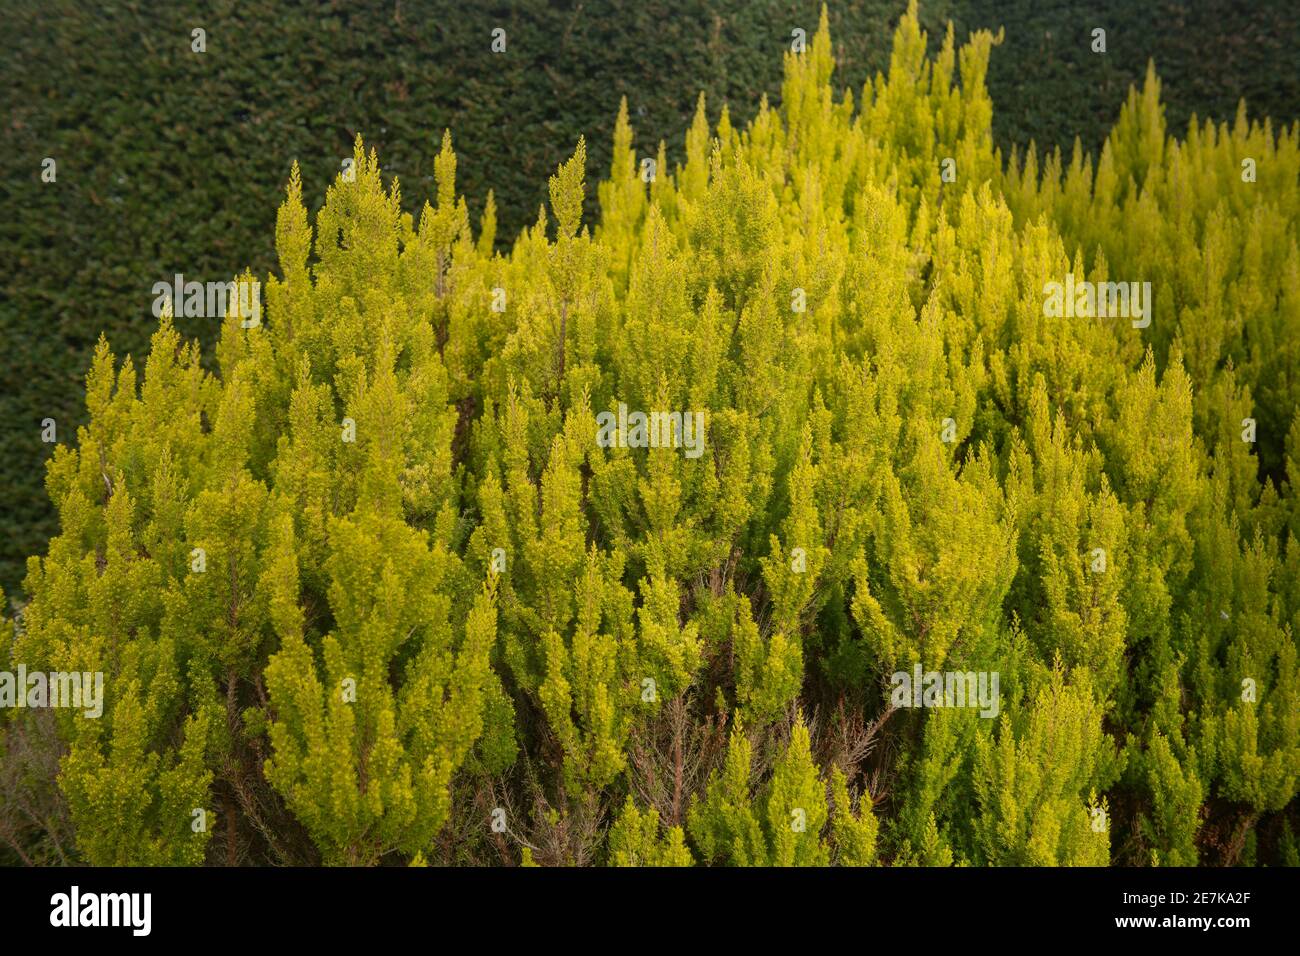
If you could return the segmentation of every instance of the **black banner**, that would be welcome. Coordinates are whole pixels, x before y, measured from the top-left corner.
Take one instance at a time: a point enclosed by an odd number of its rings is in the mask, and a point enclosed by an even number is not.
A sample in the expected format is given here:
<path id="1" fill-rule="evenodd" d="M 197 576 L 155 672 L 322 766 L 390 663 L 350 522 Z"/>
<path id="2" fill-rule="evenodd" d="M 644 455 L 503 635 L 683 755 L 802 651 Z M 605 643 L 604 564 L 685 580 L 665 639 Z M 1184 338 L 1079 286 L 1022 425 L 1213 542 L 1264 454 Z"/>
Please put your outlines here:
<path id="1" fill-rule="evenodd" d="M 1055 939 L 1129 938 L 1144 945 L 1182 945 L 1194 938 L 1230 945 L 1247 937 L 1277 939 L 1294 926 L 1295 871 L 1270 869 L 872 869 L 798 870 L 463 869 L 397 868 L 357 869 L 66 869 L 0 869 L 6 940 L 96 936 L 126 944 L 194 942 L 207 935 L 237 943 L 283 936 L 296 942 L 374 942 L 391 933 L 425 933 L 431 928 L 476 935 L 497 945 L 513 938 L 534 944 L 558 930 L 591 938 L 763 940 L 781 933 L 866 932 L 873 941 L 912 941 L 923 946 L 974 945 L 993 937 Z"/>

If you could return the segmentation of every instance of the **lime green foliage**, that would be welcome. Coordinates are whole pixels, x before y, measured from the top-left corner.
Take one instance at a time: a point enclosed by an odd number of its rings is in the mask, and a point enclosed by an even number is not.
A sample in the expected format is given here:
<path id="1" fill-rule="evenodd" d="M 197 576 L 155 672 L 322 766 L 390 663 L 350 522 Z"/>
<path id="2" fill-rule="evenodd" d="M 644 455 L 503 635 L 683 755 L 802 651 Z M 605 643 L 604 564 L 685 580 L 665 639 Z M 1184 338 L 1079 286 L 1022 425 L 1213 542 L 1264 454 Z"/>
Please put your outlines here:
<path id="1" fill-rule="evenodd" d="M 837 849 L 836 862 L 847 866 L 869 866 L 876 860 L 877 848 L 878 821 L 872 811 L 869 793 L 864 793 L 856 810 L 850 796 L 843 771 L 838 767 L 833 767 L 831 773 L 831 788 L 832 802 L 831 815 L 832 841 Z"/>
<path id="2" fill-rule="evenodd" d="M 828 818 L 825 790 L 809 751 L 809 739 L 806 727 L 799 722 L 790 741 L 776 761 L 770 781 L 756 792 L 751 786 L 752 745 L 739 729 L 733 730 L 723 771 L 710 779 L 703 802 L 692 808 L 689 823 L 690 832 L 704 859 L 744 866 L 825 866 L 829 861 L 829 851 L 820 834 Z"/>
<path id="3" fill-rule="evenodd" d="M 513 0 L 507 24 L 494 6 L 437 0 L 399 6 L 389 0 L 358 0 L 324 11 L 257 0 L 231 5 L 175 0 L 164 8 L 124 5 L 102 10 L 69 0 L 3 0 L 0 72 L 10 83 L 9 149 L 0 155 L 5 190 L 0 260 L 10 262 L 0 314 L 5 349 L 0 421 L 8 454 L 0 462 L 0 484 L 7 490 L 0 537 L 0 584 L 16 599 L 27 555 L 40 552 L 59 526 L 35 464 L 53 451 L 39 436 L 41 419 L 52 416 L 67 441 L 87 419 L 76 387 L 104 330 L 119 354 L 144 355 L 153 329 L 142 317 L 141 298 L 150 283 L 179 271 L 212 281 L 245 264 L 264 276 L 276 262 L 271 220 L 289 156 L 301 162 L 309 207 L 317 209 L 358 128 L 375 139 L 387 171 L 409 185 L 429 182 L 438 148 L 431 117 L 473 148 L 459 156 L 458 175 L 474 217 L 500 222 L 475 241 L 506 248 L 547 197 L 546 174 L 565 145 L 585 131 L 595 166 L 607 169 L 619 96 L 630 96 L 638 156 L 654 156 L 661 139 L 675 160 L 701 89 L 747 122 L 762 92 L 778 90 L 783 62 L 774 52 L 796 26 L 813 33 L 818 0 L 609 0 L 580 8 L 541 0 Z M 920 10 L 934 50 L 950 17 L 959 38 L 980 27 L 1015 24 L 987 73 L 997 142 L 1099 148 L 1130 83 L 1141 81 L 1148 56 L 1160 67 L 1172 128 L 1183 130 L 1190 112 L 1230 119 L 1243 92 L 1254 110 L 1290 122 L 1300 104 L 1300 47 L 1292 43 L 1300 11 L 1287 4 L 1200 5 L 1183 11 L 1177 29 L 1153 30 L 1141 5 L 1110 4 L 1104 16 L 1111 40 L 1129 36 L 1122 55 L 1096 56 L 1075 32 L 1093 6 L 1077 0 L 1051 4 L 982 0 L 945 0 Z M 891 32 L 904 8 L 897 0 L 856 0 L 829 8 L 838 78 L 860 78 L 888 65 Z M 177 319 L 184 336 L 198 336 L 207 355 L 220 333 L 211 320 Z M 186 38 L 200 21 L 208 33 L 207 53 L 196 56 Z M 509 54 L 491 52 L 491 30 L 506 26 Z M 58 160 L 58 184 L 42 182 L 42 158 Z M 252 31 L 248 24 L 274 21 L 276 30 Z M 47 95 L 56 78 L 62 95 Z"/>
<path id="4" fill-rule="evenodd" d="M 689 832 L 704 861 L 745 866 L 825 866 L 832 862 L 855 866 L 872 865 L 876 855 L 877 824 L 867 794 L 856 804 L 850 797 L 845 775 L 839 767 L 831 767 L 830 780 L 823 780 L 811 755 L 808 729 L 800 719 L 794 726 L 791 738 L 778 755 L 767 782 L 755 785 L 751 742 L 738 726 L 732 731 L 723 768 L 710 778 L 703 798 L 689 814 Z"/>
<path id="5" fill-rule="evenodd" d="M 974 760 L 974 781 L 980 811 L 973 824 L 984 860 L 994 865 L 1105 865 L 1109 860 L 1109 824 L 1104 805 L 1095 803 L 1095 793 L 1109 783 L 1107 768 L 1109 742 L 1102 731 L 1100 710 L 1086 681 L 1066 687 L 1059 669 L 1044 679 L 1022 719 L 1014 711 L 1004 717 L 996 735 L 980 735 Z"/>
<path id="6" fill-rule="evenodd" d="M 641 813 L 630 796 L 612 827 L 609 836 L 610 863 L 616 866 L 642 866 L 665 867 L 688 866 L 692 864 L 692 858 L 684 843 L 681 827 L 673 827 L 661 836 L 658 813 L 653 809 Z"/>
<path id="7" fill-rule="evenodd" d="M 1295 484 L 1300 451 L 1300 131 L 1248 122 L 1166 135 L 1154 75 L 1131 97 L 1099 158 L 1003 157 L 994 149 L 985 72 L 999 38 L 981 31 L 960 47 L 950 29 L 932 60 L 913 7 L 899 24 L 888 70 L 839 96 L 826 18 L 805 52 L 787 54 L 779 110 L 765 102 L 744 130 L 700 105 L 682 159 L 643 177 L 626 106 L 618 114 L 609 178 L 589 185 L 584 140 L 549 180 L 548 201 L 505 256 L 492 251 L 490 213 L 474 233 L 447 135 L 435 160 L 436 199 L 413 218 L 360 143 L 312 222 L 295 168 L 275 229 L 280 271 L 267 280 L 262 325 L 227 318 L 211 374 L 164 319 L 140 379 L 102 345 L 88 379 L 89 425 L 52 459 L 47 483 L 63 524 L 45 559 L 32 559 L 13 661 L 106 672 L 105 717 L 57 716 L 67 752 L 58 781 L 89 862 L 182 862 L 246 854 L 345 863 L 476 858 L 656 865 L 1081 865 L 1289 860 L 1300 765 L 1300 514 Z M 1076 281 L 1151 283 L 1150 318 L 1051 314 L 1048 287 Z M 914 669 L 1000 677 L 987 705 L 902 707 L 889 685 Z M 632 411 L 701 416 L 697 442 L 598 442 L 600 419 Z M 190 827 L 189 809 L 219 803 L 228 825 L 217 839 Z M 854 709 L 858 722 L 826 720 L 835 707 Z"/>

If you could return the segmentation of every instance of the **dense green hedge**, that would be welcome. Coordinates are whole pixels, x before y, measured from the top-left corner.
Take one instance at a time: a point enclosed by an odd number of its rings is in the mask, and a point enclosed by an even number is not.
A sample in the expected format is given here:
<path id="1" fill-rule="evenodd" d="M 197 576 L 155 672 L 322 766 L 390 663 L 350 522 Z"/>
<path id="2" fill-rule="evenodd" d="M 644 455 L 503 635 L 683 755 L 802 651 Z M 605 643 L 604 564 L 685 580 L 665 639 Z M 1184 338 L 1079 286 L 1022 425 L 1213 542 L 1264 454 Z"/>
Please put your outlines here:
<path id="1" fill-rule="evenodd" d="M 796 25 L 813 31 L 820 3 L 753 0 L 542 3 L 538 0 L 479 4 L 365 0 L 287 5 L 264 2 L 75 3 L 70 0 L 0 0 L 0 73 L 6 85 L 0 204 L 0 327 L 5 345 L 0 373 L 0 421 L 6 453 L 0 464 L 0 587 L 14 593 L 26 555 L 43 551 L 54 521 L 42 487 L 41 419 L 54 417 L 65 441 L 84 417 L 83 374 L 101 330 L 119 353 L 141 354 L 153 328 L 151 285 L 177 272 L 202 280 L 226 279 L 247 265 L 264 275 L 272 265 L 273 216 L 293 159 L 301 164 L 309 209 L 321 205 L 324 185 L 360 131 L 402 182 L 409 206 L 431 193 L 436 141 L 427 131 L 451 128 L 460 162 L 458 180 L 476 219 L 490 187 L 496 191 L 502 244 L 535 217 L 548 175 L 586 133 L 593 175 L 606 171 L 618 100 L 628 96 L 641 154 L 665 139 L 670 160 L 678 160 L 698 92 L 705 91 L 714 117 L 725 99 L 738 122 L 753 115 L 760 91 L 779 89 L 781 56 Z M 1150 57 L 1160 70 L 1171 129 L 1182 129 L 1191 113 L 1231 119 L 1239 97 L 1278 123 L 1296 118 L 1300 97 L 1300 9 L 1201 3 L 1063 3 L 1046 12 L 1028 0 L 1006 3 L 931 0 L 920 15 L 935 45 L 952 19 L 959 39 L 978 26 L 1005 26 L 1006 38 L 989 66 L 995 131 L 1003 147 L 1035 140 L 1068 148 L 1076 136 L 1094 151 Z M 887 62 L 890 37 L 904 4 L 870 0 L 831 5 L 838 82 L 855 86 Z M 213 343 L 214 323 L 179 320 L 180 332 Z M 508 32 L 506 55 L 490 53 L 490 31 L 499 25 Z M 1106 56 L 1088 50 L 1093 26 L 1108 29 Z M 41 183 L 41 160 L 57 160 L 58 183 Z M 191 53 L 190 31 L 206 29 L 207 53 Z"/>

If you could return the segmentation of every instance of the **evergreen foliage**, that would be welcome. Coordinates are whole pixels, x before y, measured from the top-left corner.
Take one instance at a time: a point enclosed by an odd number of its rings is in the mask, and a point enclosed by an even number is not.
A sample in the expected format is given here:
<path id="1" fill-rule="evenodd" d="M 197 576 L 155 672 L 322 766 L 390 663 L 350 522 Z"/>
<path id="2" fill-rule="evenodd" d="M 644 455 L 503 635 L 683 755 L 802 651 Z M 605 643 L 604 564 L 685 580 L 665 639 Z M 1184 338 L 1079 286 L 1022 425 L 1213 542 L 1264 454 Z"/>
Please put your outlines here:
<path id="1" fill-rule="evenodd" d="M 1183 140 L 1166 132 L 1155 73 L 1130 97 L 1099 157 L 998 153 L 984 77 L 998 37 L 981 31 L 959 48 L 951 29 L 932 60 L 913 6 L 898 28 L 888 69 L 837 99 L 827 18 L 804 53 L 786 53 L 782 101 L 741 130 L 701 99 L 683 161 L 644 180 L 626 108 L 620 110 L 597 223 L 588 222 L 585 142 L 549 180 L 549 201 L 505 256 L 494 251 L 491 209 L 475 229 L 458 190 L 450 134 L 436 157 L 436 200 L 412 215 L 362 144 L 312 220 L 295 165 L 275 227 L 280 270 L 266 280 L 264 322 L 246 329 L 232 308 L 209 372 L 164 316 L 141 372 L 101 341 L 87 379 L 89 423 L 50 460 L 46 485 L 62 522 L 45 558 L 32 558 L 7 663 L 106 674 L 103 718 L 57 711 L 57 797 L 70 813 L 70 855 L 94 864 L 464 862 L 746 865 L 1067 865 L 1295 862 L 1300 758 L 1300 180 L 1300 127 L 1191 124 Z M 1150 281 L 1152 321 L 1048 315 L 1045 284 Z M 971 707 L 900 707 L 890 677 L 914 669 L 999 675 L 993 716 Z M 700 449 L 597 442 L 599 416 L 624 409 L 704 414 Z M 36 717 L 5 709 L 4 738 L 11 746 Z"/>

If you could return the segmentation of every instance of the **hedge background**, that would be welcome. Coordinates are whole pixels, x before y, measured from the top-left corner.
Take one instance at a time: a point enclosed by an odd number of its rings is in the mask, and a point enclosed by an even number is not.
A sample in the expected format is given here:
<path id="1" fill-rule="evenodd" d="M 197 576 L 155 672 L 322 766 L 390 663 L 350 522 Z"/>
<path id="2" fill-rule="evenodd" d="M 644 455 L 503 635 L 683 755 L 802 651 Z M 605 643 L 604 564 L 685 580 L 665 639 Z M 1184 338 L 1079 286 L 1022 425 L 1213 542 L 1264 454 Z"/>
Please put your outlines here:
<path id="1" fill-rule="evenodd" d="M 84 374 L 101 330 L 119 354 L 142 355 L 153 327 L 151 286 L 179 272 L 199 281 L 226 281 L 247 265 L 263 276 L 273 267 L 274 218 L 293 159 L 302 166 L 305 201 L 314 212 L 358 131 L 377 149 L 385 171 L 401 177 L 405 208 L 415 210 L 432 191 L 433 162 L 443 128 L 451 128 L 459 160 L 458 181 L 476 222 L 490 187 L 496 194 L 501 244 L 536 217 L 548 176 L 586 134 L 592 175 L 606 172 L 618 99 L 628 96 L 639 156 L 666 142 L 670 162 L 678 161 L 699 90 L 706 92 L 712 121 L 726 100 L 737 126 L 751 118 L 764 91 L 775 103 L 792 28 L 814 32 L 821 0 L 591 0 L 454 3 L 443 0 L 339 0 L 317 3 L 167 1 L 163 3 L 0 0 L 0 75 L 5 85 L 0 180 L 0 438 L 0 586 L 15 599 L 27 555 L 44 552 L 54 519 L 43 488 L 42 418 L 56 418 L 60 441 L 71 441 L 84 418 Z M 1244 96 L 1252 113 L 1290 123 L 1300 103 L 1300 6 L 1290 3 L 1240 5 L 1224 0 L 1040 4 L 1026 1 L 928 0 L 919 12 L 936 50 L 951 18 L 959 42 L 974 28 L 1004 26 L 1005 42 L 993 52 L 988 81 L 994 104 L 994 131 L 1004 151 L 1029 143 L 1097 151 L 1131 84 L 1140 82 L 1149 57 L 1159 70 L 1171 131 L 1181 132 L 1192 114 L 1230 120 Z M 891 34 L 906 5 L 900 0 L 831 3 L 838 85 L 855 88 L 886 64 Z M 216 322 L 179 319 L 180 332 L 212 344 Z M 1107 28 L 1107 54 L 1090 52 L 1094 26 Z M 507 54 L 490 53 L 491 30 L 507 30 Z M 191 29 L 206 30 L 207 52 L 191 53 Z M 41 162 L 56 159 L 57 183 L 41 183 Z"/>

